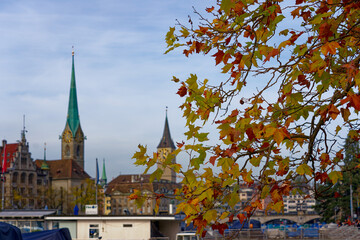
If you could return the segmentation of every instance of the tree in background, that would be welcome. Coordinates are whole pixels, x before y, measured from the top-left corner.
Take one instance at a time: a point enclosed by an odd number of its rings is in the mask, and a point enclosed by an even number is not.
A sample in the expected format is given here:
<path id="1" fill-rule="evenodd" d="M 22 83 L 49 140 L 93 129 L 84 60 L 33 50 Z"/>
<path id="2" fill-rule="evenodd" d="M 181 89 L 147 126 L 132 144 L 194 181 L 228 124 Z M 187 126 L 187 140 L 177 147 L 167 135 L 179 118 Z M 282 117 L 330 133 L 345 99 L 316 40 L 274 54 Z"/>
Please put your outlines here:
<path id="1" fill-rule="evenodd" d="M 325 184 L 319 186 L 320 191 L 316 208 L 318 212 L 326 222 L 333 222 L 338 220 L 343 221 L 347 219 L 351 215 L 350 208 L 350 185 L 352 185 L 354 202 L 353 203 L 354 213 L 359 214 L 358 210 L 360 179 L 360 171 L 359 167 L 360 161 L 360 149 L 359 142 L 354 140 L 348 135 L 343 146 L 345 153 L 342 168 L 343 179 L 334 185 L 329 180 Z"/>
<path id="2" fill-rule="evenodd" d="M 217 69 L 223 74 L 223 78 L 202 80 L 192 73 L 185 81 L 174 77 L 173 81 L 179 85 L 178 95 L 184 99 L 181 109 L 186 120 L 185 140 L 177 145 L 173 156 L 185 151 L 189 157 L 187 165 L 173 164 L 170 156 L 161 164 L 172 168 L 182 176 L 182 188 L 177 191 L 177 197 L 180 202 L 176 211 L 185 213 L 187 222 L 193 222 L 199 233 L 205 234 L 204 228 L 209 225 L 221 233 L 228 227 L 226 223 L 236 218 L 243 222 L 257 209 L 282 211 L 283 207 L 283 196 L 297 190 L 295 179 L 301 175 L 305 182 L 324 183 L 328 181 L 335 185 L 343 176 L 337 167 L 344 157 L 340 139 L 344 127 L 356 129 L 360 107 L 359 87 L 360 83 L 359 63 L 360 59 L 360 2 L 347 0 L 296 0 L 292 1 L 276 0 L 216 0 L 203 11 L 193 10 L 197 19 L 189 18 L 189 23 L 178 23 L 176 27 L 171 27 L 166 36 L 167 52 L 181 49 L 186 58 L 198 53 L 213 58 Z M 242 209 L 234 208 L 239 201 L 238 191 L 242 182 L 257 189 L 257 194 L 253 201 Z M 139 145 L 139 150 L 134 156 L 137 165 L 147 165 L 146 172 L 159 161 L 157 154 L 147 155 L 145 147 Z M 359 140 L 359 130 L 352 130 L 350 136 L 353 141 Z M 164 170 L 160 168 L 153 172 L 153 177 L 159 178 Z M 268 197 L 272 200 L 267 206 L 263 206 L 262 200 Z M 133 193 L 132 198 L 141 203 L 141 196 Z M 212 131 L 209 139 L 209 129 L 216 127 L 217 131 Z M 314 184 L 316 195 L 318 184 Z"/>
<path id="3" fill-rule="evenodd" d="M 85 205 L 94 205 L 96 202 L 96 188 L 95 183 L 93 179 L 87 178 L 81 183 L 82 184 L 71 189 L 71 198 L 72 206 L 71 210 L 77 205 L 82 213 L 86 212 L 85 211 Z M 101 187 L 99 184 L 98 189 L 98 200 L 99 210 L 98 208 L 99 213 L 102 212 L 104 195 L 102 191 L 100 191 Z"/>

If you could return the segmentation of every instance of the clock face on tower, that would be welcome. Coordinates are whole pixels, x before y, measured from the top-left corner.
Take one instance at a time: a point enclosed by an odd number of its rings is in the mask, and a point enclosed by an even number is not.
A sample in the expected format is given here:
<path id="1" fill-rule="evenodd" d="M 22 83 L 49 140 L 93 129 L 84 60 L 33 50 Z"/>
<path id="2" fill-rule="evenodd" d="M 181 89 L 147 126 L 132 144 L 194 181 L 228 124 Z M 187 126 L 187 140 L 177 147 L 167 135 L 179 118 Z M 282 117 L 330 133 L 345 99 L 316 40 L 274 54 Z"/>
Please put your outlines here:
<path id="1" fill-rule="evenodd" d="M 72 140 L 72 135 L 71 131 L 67 130 L 65 131 L 64 131 L 63 135 L 63 139 L 66 143 L 70 143 Z"/>
<path id="2" fill-rule="evenodd" d="M 159 160 L 163 162 L 164 161 L 166 160 L 168 154 L 168 150 L 166 149 L 160 149 L 159 152 Z"/>

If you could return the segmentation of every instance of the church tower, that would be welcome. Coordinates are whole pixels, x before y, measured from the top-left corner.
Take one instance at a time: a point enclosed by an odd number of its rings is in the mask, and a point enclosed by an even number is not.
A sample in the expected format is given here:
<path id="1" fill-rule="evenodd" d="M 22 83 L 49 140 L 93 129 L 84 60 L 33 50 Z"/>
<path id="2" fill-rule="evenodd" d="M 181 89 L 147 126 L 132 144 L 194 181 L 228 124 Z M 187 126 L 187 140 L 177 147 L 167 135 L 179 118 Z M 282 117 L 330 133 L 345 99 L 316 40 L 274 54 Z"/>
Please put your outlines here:
<path id="1" fill-rule="evenodd" d="M 72 63 L 71 82 L 70 89 L 68 110 L 65 128 L 64 129 L 62 135 L 60 136 L 61 140 L 61 153 L 62 159 L 70 159 L 75 160 L 84 170 L 84 143 L 85 137 L 80 125 L 79 110 L 78 111 L 77 95 L 75 78 L 74 57 L 74 49 L 72 52 Z"/>
<path id="2" fill-rule="evenodd" d="M 165 124 L 164 128 L 163 135 L 157 148 L 158 155 L 160 161 L 165 161 L 168 155 L 176 149 L 173 141 L 171 138 L 170 132 L 167 115 L 167 109 L 166 112 Z M 164 173 L 163 174 L 162 179 L 167 180 L 174 183 L 176 182 L 176 172 L 171 169 L 167 167 L 167 168 L 164 169 Z M 175 155 L 172 159 L 172 163 L 176 163 L 176 158 Z M 158 163 L 158 168 L 162 168 L 163 169 L 162 163 Z"/>

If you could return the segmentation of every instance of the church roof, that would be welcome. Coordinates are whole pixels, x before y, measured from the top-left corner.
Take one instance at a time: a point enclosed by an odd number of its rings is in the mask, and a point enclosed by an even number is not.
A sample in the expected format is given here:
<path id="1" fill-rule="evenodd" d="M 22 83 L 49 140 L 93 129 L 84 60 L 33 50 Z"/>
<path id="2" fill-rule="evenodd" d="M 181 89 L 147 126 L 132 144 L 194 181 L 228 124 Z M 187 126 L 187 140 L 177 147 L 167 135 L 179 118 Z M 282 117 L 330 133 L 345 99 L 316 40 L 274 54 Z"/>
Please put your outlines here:
<path id="1" fill-rule="evenodd" d="M 108 185 L 107 190 L 106 188 L 105 194 L 109 195 L 115 192 L 121 192 L 119 193 L 129 194 L 135 189 L 144 191 L 145 190 L 152 192 L 158 192 L 163 189 L 167 189 L 171 195 L 175 189 L 180 187 L 181 185 L 177 183 L 173 183 L 165 180 L 150 182 L 150 174 L 129 174 L 127 175 L 120 175 L 112 180 Z"/>
<path id="2" fill-rule="evenodd" d="M 163 134 L 163 135 L 157 148 L 170 148 L 174 149 L 176 148 L 172 139 L 171 138 L 170 130 L 168 122 L 167 114 L 166 113 L 165 124 Z"/>
<path id="3" fill-rule="evenodd" d="M 76 133 L 76 132 L 80 125 L 79 112 L 78 107 L 77 96 L 76 85 L 75 76 L 74 57 L 74 52 L 72 52 L 72 64 L 71 81 L 69 99 L 68 111 L 67 118 L 67 124 L 68 124 L 73 135 L 74 137 Z"/>
<path id="4" fill-rule="evenodd" d="M 90 178 L 90 177 L 85 171 L 75 160 L 69 159 L 64 159 L 60 160 L 47 160 L 46 162 L 48 165 L 50 169 L 50 176 L 53 180 L 68 179 L 83 179 Z M 37 167 L 41 168 L 42 164 L 43 164 L 43 160 L 39 159 L 38 158 L 35 162 L 35 163 Z"/>

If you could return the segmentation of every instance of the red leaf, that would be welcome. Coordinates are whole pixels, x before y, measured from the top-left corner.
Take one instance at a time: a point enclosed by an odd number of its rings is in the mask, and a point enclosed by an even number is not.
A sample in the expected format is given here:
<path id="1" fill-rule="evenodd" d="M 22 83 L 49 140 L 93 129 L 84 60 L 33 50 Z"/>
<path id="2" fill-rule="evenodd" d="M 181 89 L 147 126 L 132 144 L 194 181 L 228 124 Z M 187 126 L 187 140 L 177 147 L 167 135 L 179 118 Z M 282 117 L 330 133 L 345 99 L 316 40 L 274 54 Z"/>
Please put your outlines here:
<path id="1" fill-rule="evenodd" d="M 217 156 L 211 156 L 209 160 L 209 161 L 214 167 L 215 161 L 217 158 Z"/>
<path id="2" fill-rule="evenodd" d="M 280 53 L 279 49 L 275 48 L 270 52 L 269 53 L 266 57 L 264 61 L 264 62 L 269 61 L 271 57 L 274 57 Z"/>
<path id="3" fill-rule="evenodd" d="M 323 38 L 327 39 L 335 34 L 330 30 L 331 28 L 331 27 L 328 23 L 324 22 L 323 25 L 322 23 L 319 29 L 319 38 Z"/>
<path id="4" fill-rule="evenodd" d="M 182 148 L 185 143 L 184 142 L 184 141 L 180 142 L 177 142 L 177 146 L 178 148 Z"/>
<path id="5" fill-rule="evenodd" d="M 179 89 L 177 93 L 180 97 L 182 97 L 186 95 L 187 93 L 187 89 L 184 83 L 183 83 L 181 87 Z"/>
<path id="6" fill-rule="evenodd" d="M 260 148 L 264 148 L 262 149 L 267 148 L 271 145 L 267 142 L 265 142 L 265 144 L 264 142 Z"/>
<path id="7" fill-rule="evenodd" d="M 338 198 L 342 196 L 337 192 L 335 192 L 334 195 L 335 198 Z"/>
<path id="8" fill-rule="evenodd" d="M 218 230 L 221 235 L 225 234 L 224 233 L 224 230 L 227 229 L 228 229 L 228 225 L 225 223 L 222 224 L 218 223 L 213 225 L 212 224 L 212 229 L 214 230 Z"/>
<path id="9" fill-rule="evenodd" d="M 360 95 L 353 95 L 351 96 L 350 97 L 350 102 L 351 104 L 356 110 L 360 110 Z"/>
<path id="10" fill-rule="evenodd" d="M 317 172 L 315 175 L 315 181 L 319 181 L 318 180 L 322 183 L 325 183 L 328 178 L 328 174 L 326 172 L 320 173 L 322 172 Z"/>
<path id="11" fill-rule="evenodd" d="M 196 41 L 195 44 L 196 53 L 200 53 L 201 50 L 204 44 Z"/>
<path id="12" fill-rule="evenodd" d="M 255 137 L 255 135 L 252 128 L 248 128 L 246 131 L 246 133 L 250 141 L 254 139 Z"/>
<path id="13" fill-rule="evenodd" d="M 223 60 L 224 52 L 222 50 L 218 50 L 218 52 L 211 56 L 215 57 L 216 65 L 217 65 Z"/>
<path id="14" fill-rule="evenodd" d="M 237 217 L 239 220 L 241 224 L 246 220 L 246 216 L 245 215 L 240 213 L 240 214 L 237 215 Z"/>
<path id="15" fill-rule="evenodd" d="M 208 27 L 205 27 L 199 26 L 199 31 L 205 34 L 208 30 Z"/>
<path id="16" fill-rule="evenodd" d="M 211 12 L 214 10 L 214 6 L 210 7 L 212 8 L 206 8 L 206 11 L 210 13 Z"/>
<path id="17" fill-rule="evenodd" d="M 304 11 L 306 12 L 302 12 L 301 15 L 303 17 L 304 21 L 307 21 L 311 16 L 311 12 L 309 11 Z"/>
<path id="18" fill-rule="evenodd" d="M 334 104 L 331 104 L 329 107 L 329 108 L 328 112 L 330 116 L 334 121 L 340 113 L 340 112 L 336 107 Z M 360 105 L 360 102 L 359 103 Z"/>
<path id="19" fill-rule="evenodd" d="M 303 85 L 307 87 L 308 89 L 310 86 L 310 82 L 307 80 L 306 79 L 305 75 L 299 75 L 298 77 L 298 81 L 300 85 Z"/>

